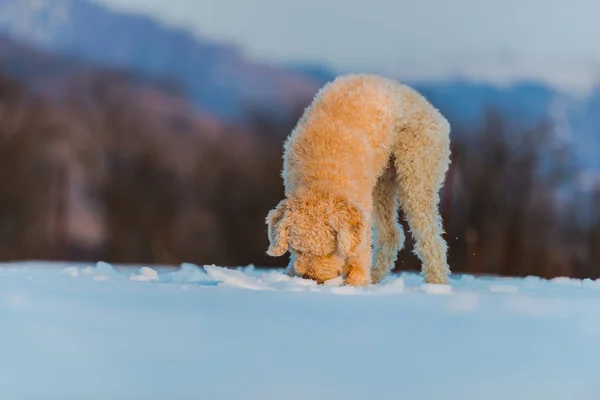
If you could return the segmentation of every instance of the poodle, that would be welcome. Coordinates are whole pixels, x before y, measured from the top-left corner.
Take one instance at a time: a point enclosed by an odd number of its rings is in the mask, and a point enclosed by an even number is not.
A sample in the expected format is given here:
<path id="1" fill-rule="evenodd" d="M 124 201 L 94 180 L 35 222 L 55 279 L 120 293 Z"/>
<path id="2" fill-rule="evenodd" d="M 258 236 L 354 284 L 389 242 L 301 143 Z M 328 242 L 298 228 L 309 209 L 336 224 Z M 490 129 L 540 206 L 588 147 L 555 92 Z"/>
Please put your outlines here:
<path id="1" fill-rule="evenodd" d="M 450 125 L 443 115 L 415 90 L 391 79 L 369 74 L 340 76 L 320 89 L 284 144 L 283 169 L 285 196 L 266 217 L 269 242 L 268 255 L 278 257 L 290 252 L 288 274 L 314 280 L 321 284 L 341 275 L 346 285 L 363 286 L 380 283 L 393 268 L 399 251 L 404 248 L 405 236 L 403 228 L 398 222 L 398 205 L 403 210 L 415 241 L 415 253 L 422 262 L 422 271 L 426 284 L 448 284 L 450 270 L 447 264 L 447 245 L 443 237 L 442 221 L 439 212 L 439 193 L 450 163 Z"/>

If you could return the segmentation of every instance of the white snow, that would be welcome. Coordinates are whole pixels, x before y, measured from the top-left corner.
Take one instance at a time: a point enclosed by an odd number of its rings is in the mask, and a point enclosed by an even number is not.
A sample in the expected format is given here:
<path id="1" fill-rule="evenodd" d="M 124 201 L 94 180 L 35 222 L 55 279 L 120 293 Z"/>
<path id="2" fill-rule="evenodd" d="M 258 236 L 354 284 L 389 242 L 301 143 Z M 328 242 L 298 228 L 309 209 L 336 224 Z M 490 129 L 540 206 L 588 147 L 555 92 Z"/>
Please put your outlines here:
<path id="1" fill-rule="evenodd" d="M 423 286 L 422 284 L 422 289 L 426 292 L 432 294 L 447 294 L 451 293 L 451 286 L 449 285 L 442 285 L 424 284 Z"/>
<path id="2" fill-rule="evenodd" d="M 143 268 L 140 268 L 138 273 L 139 274 L 133 275 L 129 278 L 133 281 L 144 281 L 142 282 L 150 281 L 154 281 L 158 280 L 159 276 L 157 271 L 151 268 L 146 267 L 141 267 Z"/>
<path id="3" fill-rule="evenodd" d="M 524 279 L 464 276 L 454 276 L 450 286 L 425 286 L 419 274 L 394 275 L 380 285 L 366 288 L 343 287 L 338 280 L 322 286 L 313 282 L 287 276 L 280 270 L 261 270 L 251 267 L 232 270 L 211 266 L 201 268 L 187 263 L 176 269 L 141 266 L 115 268 L 109 264 L 85 265 L 38 263 L 0 264 L 0 399 L 257 399 L 329 399 L 502 400 L 539 399 L 592 400 L 600 398 L 600 383 L 597 372 L 600 365 L 600 281 L 563 279 L 545 280 L 531 276 Z"/>

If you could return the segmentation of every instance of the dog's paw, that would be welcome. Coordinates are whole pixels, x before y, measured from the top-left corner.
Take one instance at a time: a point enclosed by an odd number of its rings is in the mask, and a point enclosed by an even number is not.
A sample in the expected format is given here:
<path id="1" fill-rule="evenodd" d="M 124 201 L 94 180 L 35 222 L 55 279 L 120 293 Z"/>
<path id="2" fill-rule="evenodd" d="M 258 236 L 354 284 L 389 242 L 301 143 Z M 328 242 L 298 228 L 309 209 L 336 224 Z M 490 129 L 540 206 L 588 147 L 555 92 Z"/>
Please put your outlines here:
<path id="1" fill-rule="evenodd" d="M 370 280 L 369 276 L 365 272 L 365 271 L 359 268 L 348 268 L 347 275 L 345 281 L 345 285 L 350 286 L 367 286 Z"/>
<path id="2" fill-rule="evenodd" d="M 386 278 L 388 274 L 387 271 L 383 272 L 373 271 L 371 275 L 371 283 L 375 285 L 380 283 Z"/>
<path id="3" fill-rule="evenodd" d="M 449 283 L 449 277 L 448 273 L 445 272 L 447 271 L 440 272 L 436 270 L 428 270 L 424 275 L 424 279 L 426 284 L 444 285 L 448 285 Z"/>

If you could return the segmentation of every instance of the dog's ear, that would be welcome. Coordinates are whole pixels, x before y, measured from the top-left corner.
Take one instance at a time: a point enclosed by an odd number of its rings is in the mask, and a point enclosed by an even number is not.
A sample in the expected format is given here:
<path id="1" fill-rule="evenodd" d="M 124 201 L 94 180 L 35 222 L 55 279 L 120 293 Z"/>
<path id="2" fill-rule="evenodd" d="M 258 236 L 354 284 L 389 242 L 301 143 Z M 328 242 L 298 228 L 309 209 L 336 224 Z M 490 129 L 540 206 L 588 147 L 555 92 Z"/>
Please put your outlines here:
<path id="1" fill-rule="evenodd" d="M 337 248 L 340 254 L 346 258 L 355 255 L 358 247 L 362 240 L 365 232 L 365 222 L 363 213 L 356 207 L 347 203 L 345 200 L 337 200 L 334 206 L 334 211 L 330 218 L 330 224 L 336 233 L 337 243 Z"/>
<path id="2" fill-rule="evenodd" d="M 266 218 L 266 223 L 268 226 L 268 236 L 270 243 L 267 254 L 274 257 L 282 256 L 288 249 L 288 231 L 289 225 L 286 220 L 286 216 L 288 208 L 286 200 L 282 200 L 276 207 L 269 212 Z"/>

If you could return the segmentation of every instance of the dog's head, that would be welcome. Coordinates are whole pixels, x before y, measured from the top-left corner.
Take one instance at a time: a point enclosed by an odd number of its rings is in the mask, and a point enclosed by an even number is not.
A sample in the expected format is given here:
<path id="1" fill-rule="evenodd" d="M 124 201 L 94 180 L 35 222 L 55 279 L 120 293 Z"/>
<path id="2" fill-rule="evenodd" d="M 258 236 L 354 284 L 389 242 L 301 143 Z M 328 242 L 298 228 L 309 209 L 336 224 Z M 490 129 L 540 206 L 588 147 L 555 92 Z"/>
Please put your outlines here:
<path id="1" fill-rule="evenodd" d="M 281 256 L 288 251 L 292 254 L 293 267 L 298 275 L 321 282 L 335 278 L 340 274 L 346 259 L 355 254 L 364 234 L 365 226 L 364 216 L 358 208 L 350 204 L 342 197 L 308 191 L 304 193 L 293 195 L 281 201 L 274 209 L 270 211 L 266 219 L 270 244 L 267 254 L 274 257 Z"/>

